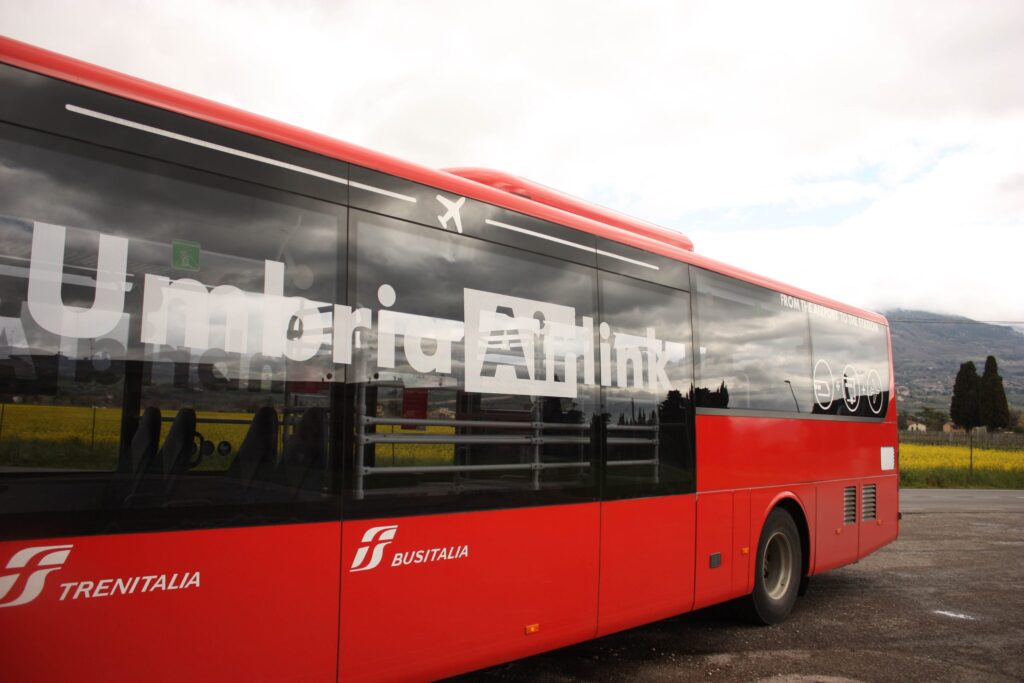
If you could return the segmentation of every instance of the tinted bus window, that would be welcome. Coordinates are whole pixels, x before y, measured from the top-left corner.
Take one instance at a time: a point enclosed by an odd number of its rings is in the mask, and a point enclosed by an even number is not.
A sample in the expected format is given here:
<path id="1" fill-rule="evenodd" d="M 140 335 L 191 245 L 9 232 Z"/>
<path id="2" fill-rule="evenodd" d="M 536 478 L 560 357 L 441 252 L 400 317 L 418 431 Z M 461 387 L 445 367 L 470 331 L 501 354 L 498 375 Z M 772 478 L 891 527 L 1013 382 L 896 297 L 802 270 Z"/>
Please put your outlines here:
<path id="1" fill-rule="evenodd" d="M 345 514 L 360 516 L 523 505 L 593 499 L 595 492 L 593 429 L 599 394 L 595 377 L 594 344 L 597 314 L 596 270 L 446 231 L 352 210 L 350 223 L 351 383 L 355 383 L 354 455 L 347 486 L 351 499 Z"/>
<path id="2" fill-rule="evenodd" d="M 599 330 L 603 411 L 606 418 L 606 451 L 604 498 L 622 498 L 694 491 L 695 481 L 693 467 L 692 353 L 690 329 L 689 293 L 602 272 L 600 280 L 602 322 Z"/>
<path id="3" fill-rule="evenodd" d="M 0 386 L 0 514 L 36 516 L 0 527 L 26 535 L 38 523 L 49 533 L 179 527 L 201 524 L 307 519 L 330 494 L 331 381 L 334 373 L 329 341 L 331 303 L 339 299 L 339 223 L 344 211 L 331 205 L 4 125 L 0 130 L 3 181 L 0 185 Z"/>
<path id="4" fill-rule="evenodd" d="M 814 414 L 845 415 L 872 418 L 885 417 L 889 400 L 889 375 L 887 329 L 882 325 L 821 306 L 809 304 L 814 364 L 813 368 Z"/>
<path id="5" fill-rule="evenodd" d="M 695 318 L 696 371 L 697 377 L 696 400 L 698 406 L 708 408 L 776 411 L 810 413 L 812 406 L 810 349 L 806 312 L 784 305 L 779 293 L 704 271 L 694 270 L 696 295 Z"/>

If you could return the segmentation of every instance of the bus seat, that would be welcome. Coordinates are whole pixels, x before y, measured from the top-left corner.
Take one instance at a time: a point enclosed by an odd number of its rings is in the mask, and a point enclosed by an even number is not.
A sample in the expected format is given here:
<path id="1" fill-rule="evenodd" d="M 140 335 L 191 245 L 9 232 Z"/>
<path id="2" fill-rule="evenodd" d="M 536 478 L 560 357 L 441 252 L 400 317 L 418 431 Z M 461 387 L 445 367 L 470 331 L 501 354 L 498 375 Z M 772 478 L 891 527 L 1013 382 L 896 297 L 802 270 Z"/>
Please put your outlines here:
<path id="1" fill-rule="evenodd" d="M 246 489 L 254 480 L 271 481 L 277 453 L 278 426 L 279 422 L 276 410 L 272 407 L 264 406 L 257 410 L 250 424 L 248 431 L 227 471 L 228 475 L 240 479 Z"/>
<path id="2" fill-rule="evenodd" d="M 196 446 L 195 440 L 197 419 L 195 411 L 191 408 L 182 408 L 177 413 L 161 450 L 162 470 L 165 476 L 174 476 L 182 474 L 187 471 Z"/>
<path id="3" fill-rule="evenodd" d="M 137 476 L 148 471 L 152 468 L 159 445 L 162 415 L 159 409 L 153 406 L 149 406 L 144 410 L 135 433 L 132 438 L 130 446 L 131 471 Z"/>
<path id="4" fill-rule="evenodd" d="M 144 410 L 135 433 L 130 442 L 128 457 L 131 470 L 131 480 L 127 495 L 122 504 L 128 507 L 138 505 L 141 499 L 159 489 L 159 485 L 154 486 L 153 480 L 163 477 L 158 458 L 159 439 L 162 427 L 162 415 L 158 408 L 150 406 Z"/>
<path id="5" fill-rule="evenodd" d="M 322 485 L 325 466 L 324 448 L 326 419 L 327 411 L 320 407 L 312 407 L 305 410 L 287 443 L 282 457 L 277 469 L 277 480 L 291 488 L 317 490 Z"/>

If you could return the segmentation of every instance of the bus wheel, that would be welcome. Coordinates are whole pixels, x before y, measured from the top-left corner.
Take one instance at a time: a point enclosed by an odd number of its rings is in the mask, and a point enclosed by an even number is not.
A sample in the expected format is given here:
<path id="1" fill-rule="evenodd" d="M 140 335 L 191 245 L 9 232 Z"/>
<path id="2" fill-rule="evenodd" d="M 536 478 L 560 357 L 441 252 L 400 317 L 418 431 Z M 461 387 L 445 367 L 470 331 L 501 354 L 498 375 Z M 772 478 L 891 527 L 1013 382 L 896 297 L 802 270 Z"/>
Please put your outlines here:
<path id="1" fill-rule="evenodd" d="M 782 508 L 776 508 L 770 513 L 760 536 L 756 561 L 754 590 L 751 596 L 751 616 L 756 623 L 767 624 L 776 624 L 784 621 L 794 606 L 801 581 L 801 547 L 798 531 L 790 514 Z"/>

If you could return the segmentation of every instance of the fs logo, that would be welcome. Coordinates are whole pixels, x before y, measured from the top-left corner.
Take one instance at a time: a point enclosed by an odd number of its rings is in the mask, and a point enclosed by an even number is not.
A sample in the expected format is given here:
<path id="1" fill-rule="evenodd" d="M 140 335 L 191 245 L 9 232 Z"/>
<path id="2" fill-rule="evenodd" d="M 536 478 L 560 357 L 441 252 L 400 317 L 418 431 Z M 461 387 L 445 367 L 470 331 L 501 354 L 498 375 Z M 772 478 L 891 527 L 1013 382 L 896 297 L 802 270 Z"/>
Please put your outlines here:
<path id="1" fill-rule="evenodd" d="M 374 569 L 381 563 L 385 547 L 395 538 L 398 527 L 397 525 L 373 527 L 365 532 L 362 539 L 363 546 L 358 549 L 349 572 L 359 572 Z M 370 554 L 370 544 L 376 542 Z"/>
<path id="2" fill-rule="evenodd" d="M 20 594 L 12 600 L 5 600 L 24 572 L 20 572 L 0 576 L 0 608 L 17 606 L 31 602 L 41 594 L 48 574 L 61 568 L 66 561 L 73 545 L 57 545 L 55 546 L 29 547 L 16 552 L 7 564 L 6 569 L 22 570 L 29 568 L 31 561 L 33 570 L 28 574 Z"/>

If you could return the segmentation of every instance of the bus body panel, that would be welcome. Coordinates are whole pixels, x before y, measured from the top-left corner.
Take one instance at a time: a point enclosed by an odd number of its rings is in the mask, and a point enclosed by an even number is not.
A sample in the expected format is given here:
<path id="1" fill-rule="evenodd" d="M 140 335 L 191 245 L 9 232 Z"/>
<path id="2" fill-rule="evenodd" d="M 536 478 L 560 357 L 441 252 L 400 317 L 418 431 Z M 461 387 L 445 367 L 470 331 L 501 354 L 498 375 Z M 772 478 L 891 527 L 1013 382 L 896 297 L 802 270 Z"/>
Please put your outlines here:
<path id="1" fill-rule="evenodd" d="M 0 652 L 4 653 L 4 680 L 27 682 L 91 678 L 90 671 L 108 681 L 260 680 L 323 681 L 335 680 L 338 601 L 338 564 L 340 523 L 313 524 L 67 538 L 0 543 L 0 561 L 6 565 L 16 553 L 32 548 L 70 546 L 63 564 L 48 564 L 45 551 L 29 559 L 6 598 L 18 595 L 34 573 L 56 566 L 56 570 L 42 576 L 44 590 L 31 602 L 0 609 Z M 0 576 L 12 575 L 9 567 Z"/>
<path id="2" fill-rule="evenodd" d="M 342 555 L 342 584 L 339 673 L 345 681 L 379 681 L 440 678 L 593 638 L 595 633 L 598 607 L 598 549 L 600 505 L 586 504 L 345 522 Z M 370 529 L 395 528 L 394 538 L 382 551 L 380 562 L 366 570 L 377 540 L 362 543 Z M 444 548 L 449 559 L 438 559 L 441 553 L 432 550 Z M 370 548 L 358 563 L 360 547 Z"/>
<path id="3" fill-rule="evenodd" d="M 818 545 L 817 551 L 816 572 L 821 572 L 853 562 L 858 558 L 858 540 L 859 524 L 844 520 L 844 493 L 846 489 L 857 486 L 854 482 L 846 481 L 825 483 L 818 485 L 819 504 L 817 513 L 818 527 L 816 534 Z"/>
<path id="4" fill-rule="evenodd" d="M 695 494 L 615 501 L 601 504 L 601 560 L 598 635 L 603 635 L 689 611 L 693 607 L 694 575 Z"/>
<path id="5" fill-rule="evenodd" d="M 894 475 L 871 480 L 867 483 L 876 483 L 877 511 L 877 519 L 859 519 L 859 540 L 858 557 L 864 557 L 896 539 L 899 520 L 898 490 L 899 486 L 898 476 Z M 861 488 L 861 496 L 865 489 Z"/>
<path id="6" fill-rule="evenodd" d="M 800 482 L 828 481 L 818 484 L 785 487 L 795 492 L 806 517 L 810 543 L 809 573 L 816 573 L 848 564 L 896 539 L 898 532 L 898 480 L 895 470 L 882 470 L 882 448 L 895 448 L 897 440 L 896 425 L 889 421 L 877 423 L 808 419 L 783 419 L 749 416 L 697 415 L 698 496 L 705 499 L 712 491 L 746 485 L 751 487 L 749 548 L 753 558 L 764 520 L 775 505 L 785 480 Z M 864 485 L 876 484 L 877 519 L 862 520 Z M 857 498 L 855 520 L 844 524 L 844 491 L 853 487 Z M 701 590 L 702 571 L 709 577 L 714 573 L 708 566 L 708 558 L 698 551 L 698 584 L 697 605 L 707 604 Z M 709 531 L 716 540 L 724 530 L 704 529 L 698 504 L 698 544 Z"/>
<path id="7" fill-rule="evenodd" d="M 734 528 L 739 523 L 734 518 L 734 493 L 730 491 L 697 494 L 697 512 L 695 608 L 701 608 L 734 597 L 732 575 L 734 558 L 737 553 L 733 543 Z"/>
<path id="8" fill-rule="evenodd" d="M 896 423 L 742 416 L 698 415 L 696 432 L 698 492 L 784 485 L 787 481 L 796 483 L 860 477 L 877 477 L 895 472 L 881 470 L 881 448 L 897 446 Z"/>
<path id="9" fill-rule="evenodd" d="M 735 595 L 743 595 L 751 592 L 753 587 L 753 571 L 750 559 L 757 548 L 751 549 L 752 526 L 750 522 L 751 516 L 751 492 L 747 490 L 734 491 L 733 532 L 733 543 L 734 557 L 732 571 L 732 588 L 731 593 Z"/>

